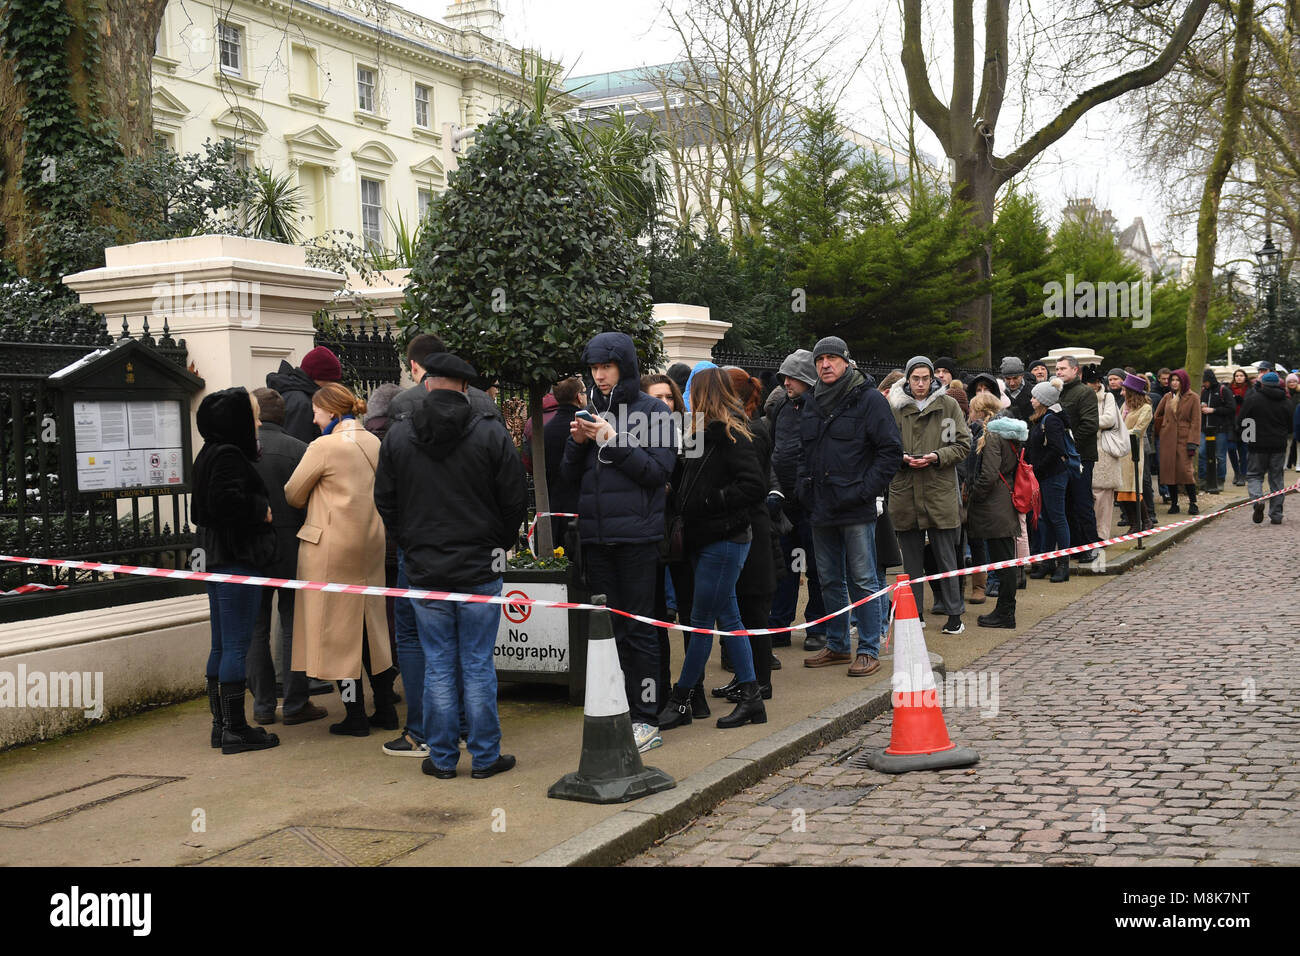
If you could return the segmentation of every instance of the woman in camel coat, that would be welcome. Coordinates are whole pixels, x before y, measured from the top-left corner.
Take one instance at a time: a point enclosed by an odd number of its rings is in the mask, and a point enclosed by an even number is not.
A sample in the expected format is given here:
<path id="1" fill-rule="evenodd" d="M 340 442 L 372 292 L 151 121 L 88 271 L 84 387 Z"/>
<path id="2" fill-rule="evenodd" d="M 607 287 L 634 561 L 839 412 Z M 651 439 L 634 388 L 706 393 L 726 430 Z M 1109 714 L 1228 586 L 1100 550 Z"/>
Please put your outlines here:
<path id="1" fill-rule="evenodd" d="M 1155 427 L 1159 442 L 1159 482 L 1168 486 L 1170 497 L 1169 514 L 1179 514 L 1178 485 L 1186 485 L 1189 501 L 1188 514 L 1199 514 L 1196 493 L 1196 460 L 1201 434 L 1201 411 L 1199 396 L 1190 392 L 1190 380 L 1186 370 L 1178 369 L 1170 374 L 1170 391 L 1163 396 L 1155 412 Z"/>
<path id="2" fill-rule="evenodd" d="M 357 420 L 365 411 L 365 403 L 339 383 L 325 383 L 312 397 L 314 420 L 322 428 L 322 436 L 311 442 L 284 489 L 290 507 L 306 507 L 306 520 L 299 531 L 298 574 L 299 579 L 383 587 L 385 583 L 385 534 L 372 497 L 381 441 Z M 348 717 L 330 728 L 333 733 L 367 736 L 369 731 L 359 679 L 365 662 L 376 698 L 375 723 L 396 728 L 396 712 L 391 701 L 393 676 L 384 598 L 301 590 L 294 619 L 292 666 L 314 677 L 339 681 Z"/>
<path id="3" fill-rule="evenodd" d="M 1128 529 L 1133 532 L 1145 530 L 1144 521 L 1146 510 L 1139 500 L 1139 493 L 1135 488 L 1135 473 L 1139 480 L 1144 474 L 1146 450 L 1146 431 L 1153 417 L 1151 402 L 1146 393 L 1148 386 L 1144 377 L 1130 373 L 1125 377 L 1122 389 L 1124 419 L 1130 435 L 1139 436 L 1138 447 L 1140 455 L 1135 468 L 1131 455 L 1121 460 L 1121 484 L 1116 497 L 1128 521 Z"/>

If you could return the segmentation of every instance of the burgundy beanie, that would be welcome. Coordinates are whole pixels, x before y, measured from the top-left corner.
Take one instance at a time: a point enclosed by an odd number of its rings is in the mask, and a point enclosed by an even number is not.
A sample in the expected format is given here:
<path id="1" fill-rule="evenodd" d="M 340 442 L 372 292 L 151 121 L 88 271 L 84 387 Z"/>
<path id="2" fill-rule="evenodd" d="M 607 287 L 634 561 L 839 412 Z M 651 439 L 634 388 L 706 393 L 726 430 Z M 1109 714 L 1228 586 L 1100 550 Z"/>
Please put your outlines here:
<path id="1" fill-rule="evenodd" d="M 332 351 L 323 346 L 317 346 L 307 353 L 302 360 L 300 367 L 312 380 L 335 382 L 341 381 L 342 373 L 340 361 Z"/>

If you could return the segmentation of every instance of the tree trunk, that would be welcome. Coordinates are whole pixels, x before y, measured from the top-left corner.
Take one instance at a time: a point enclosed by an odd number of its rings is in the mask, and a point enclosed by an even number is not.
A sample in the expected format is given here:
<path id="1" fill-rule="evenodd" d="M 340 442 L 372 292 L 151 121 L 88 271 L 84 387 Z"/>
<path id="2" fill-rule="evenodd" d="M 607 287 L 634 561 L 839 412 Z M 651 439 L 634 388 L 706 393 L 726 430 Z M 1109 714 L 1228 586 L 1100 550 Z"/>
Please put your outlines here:
<path id="1" fill-rule="evenodd" d="M 986 230 L 993 225 L 996 192 L 999 184 L 988 159 L 987 150 L 977 148 L 975 157 L 956 162 L 955 198 L 969 204 L 968 225 L 972 231 Z M 991 325 L 992 292 L 986 292 L 954 310 L 953 316 L 966 329 L 966 338 L 958 345 L 956 358 L 961 362 L 987 367 L 992 365 Z M 962 262 L 963 273 L 971 283 L 991 281 L 992 244 L 985 241 L 981 253 Z"/>
<path id="2" fill-rule="evenodd" d="M 1228 75 L 1220 141 L 1206 178 L 1200 205 L 1197 227 L 1197 246 L 1192 295 L 1188 306 L 1185 367 L 1193 382 L 1197 380 L 1207 358 L 1207 322 L 1212 290 L 1214 259 L 1217 247 L 1218 215 L 1223 186 L 1235 158 L 1235 151 L 1241 125 L 1246 81 L 1252 39 L 1253 0 L 1242 0 L 1236 10 L 1232 67 Z"/>
<path id="3" fill-rule="evenodd" d="M 531 439 L 536 511 L 538 515 L 551 511 L 546 475 L 543 400 L 548 388 L 538 382 L 529 386 L 529 412 L 532 425 Z M 550 518 L 538 518 L 535 528 L 533 547 L 534 555 L 538 558 L 551 558 L 553 554 L 552 527 Z"/>
<path id="4" fill-rule="evenodd" d="M 83 122 L 110 121 L 115 127 L 112 136 L 127 156 L 141 156 L 152 146 L 152 61 L 157 33 L 168 0 L 109 0 L 101 6 L 88 4 L 86 0 L 64 0 L 64 6 L 73 24 L 67 45 L 68 93 Z M 0 61 L 0 219 L 6 226 L 1 253 L 25 273 L 31 264 L 28 232 L 42 211 L 27 203 L 20 177 L 25 156 L 23 107 L 27 99 L 24 91 L 15 81 L 12 64 L 7 57 Z M 88 34 L 98 36 L 100 63 L 89 68 L 84 59 Z"/>

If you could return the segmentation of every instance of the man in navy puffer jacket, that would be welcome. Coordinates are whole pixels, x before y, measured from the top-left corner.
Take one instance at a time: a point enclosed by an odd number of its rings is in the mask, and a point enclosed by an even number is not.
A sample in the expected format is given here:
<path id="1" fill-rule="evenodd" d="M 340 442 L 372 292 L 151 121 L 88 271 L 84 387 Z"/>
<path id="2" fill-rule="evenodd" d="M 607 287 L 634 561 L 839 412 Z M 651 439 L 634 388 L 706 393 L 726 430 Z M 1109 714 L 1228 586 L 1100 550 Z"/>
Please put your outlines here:
<path id="1" fill-rule="evenodd" d="M 578 525 L 587 580 L 593 594 L 605 593 L 609 606 L 645 616 L 654 615 L 659 543 L 665 536 L 665 491 L 677 461 L 676 434 L 667 406 L 641 391 L 634 341 L 625 333 L 607 332 L 595 335 L 582 354 L 597 386 L 590 392 L 587 410 L 606 420 L 592 423 L 575 418 L 566 444 L 561 470 L 565 479 L 579 488 Z M 662 691 L 658 686 L 659 660 L 657 633 L 652 626 L 614 615 L 613 624 L 632 719 L 639 747 L 659 742 L 656 727 Z"/>

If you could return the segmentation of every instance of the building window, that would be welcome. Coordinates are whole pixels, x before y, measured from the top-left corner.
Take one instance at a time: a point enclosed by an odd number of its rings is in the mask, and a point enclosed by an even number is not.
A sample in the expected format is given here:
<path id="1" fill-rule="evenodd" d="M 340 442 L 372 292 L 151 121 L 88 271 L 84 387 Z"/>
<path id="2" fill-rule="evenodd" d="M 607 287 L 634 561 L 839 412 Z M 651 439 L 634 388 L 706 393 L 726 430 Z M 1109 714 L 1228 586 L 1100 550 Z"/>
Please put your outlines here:
<path id="1" fill-rule="evenodd" d="M 238 28 L 223 22 L 218 24 L 218 32 L 220 52 L 220 68 L 223 72 L 235 75 L 242 75 L 242 31 Z"/>
<path id="2" fill-rule="evenodd" d="M 417 209 L 419 218 L 423 220 L 430 205 L 433 199 L 433 190 L 420 188 L 417 192 Z"/>
<path id="3" fill-rule="evenodd" d="M 358 108 L 363 111 L 375 113 L 375 71 L 365 67 L 358 67 L 357 71 L 358 83 Z"/>
<path id="4" fill-rule="evenodd" d="M 381 250 L 383 245 L 382 220 L 382 184 L 378 181 L 361 178 L 362 233 L 367 247 L 373 250 Z"/>
<path id="5" fill-rule="evenodd" d="M 415 125 L 424 128 L 430 128 L 430 88 L 420 84 L 415 85 Z"/>

